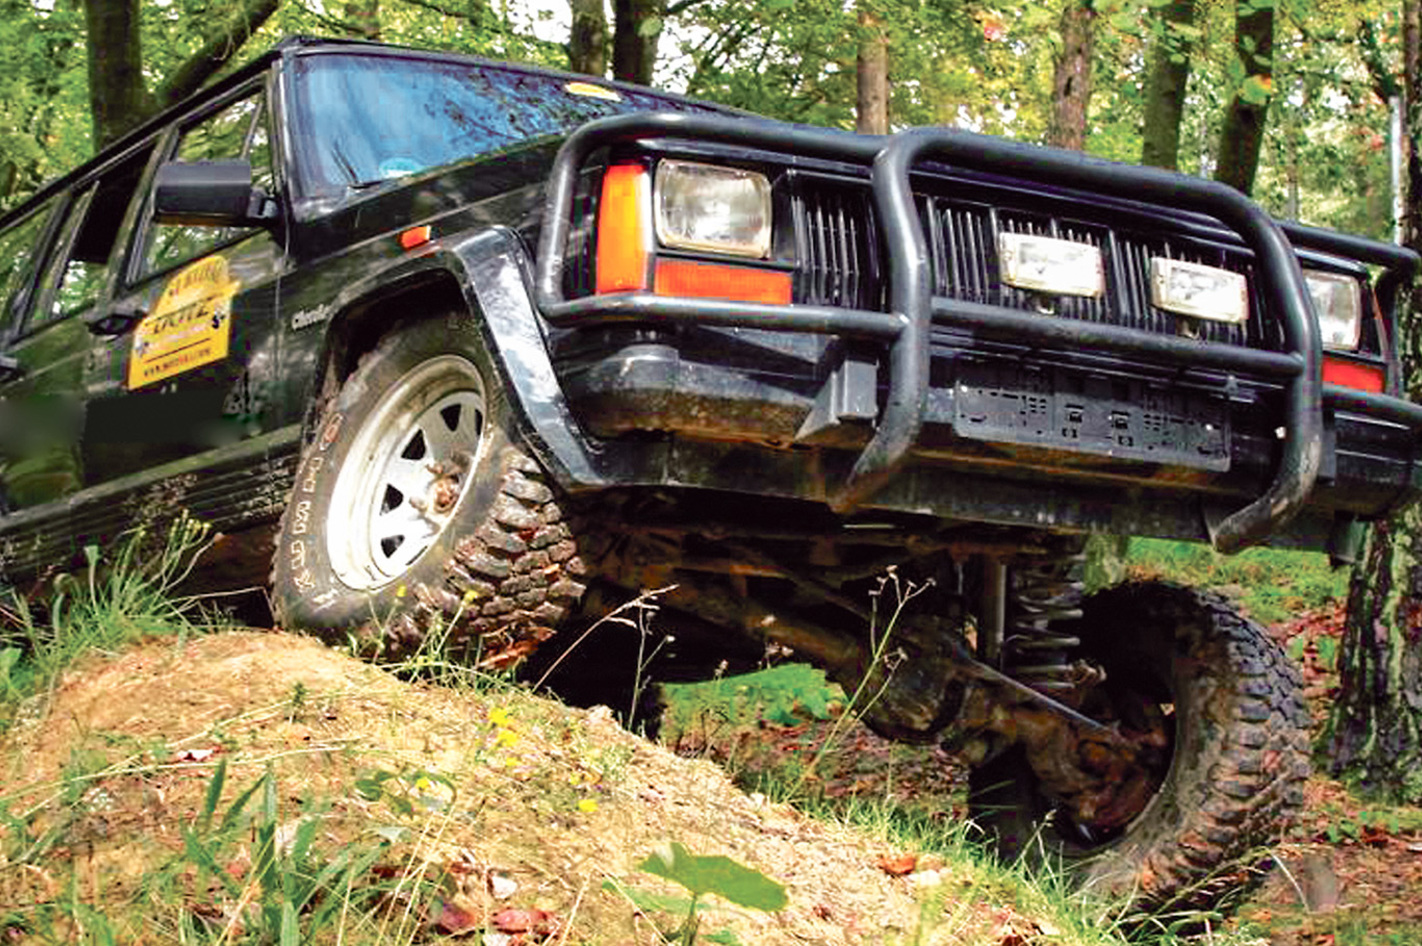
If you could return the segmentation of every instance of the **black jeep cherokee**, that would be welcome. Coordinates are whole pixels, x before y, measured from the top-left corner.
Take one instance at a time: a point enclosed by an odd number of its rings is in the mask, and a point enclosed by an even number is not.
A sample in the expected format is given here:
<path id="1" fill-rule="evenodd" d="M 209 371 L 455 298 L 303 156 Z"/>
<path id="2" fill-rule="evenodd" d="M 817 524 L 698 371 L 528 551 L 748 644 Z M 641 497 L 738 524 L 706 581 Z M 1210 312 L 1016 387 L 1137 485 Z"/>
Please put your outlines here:
<path id="1" fill-rule="evenodd" d="M 633 87 L 448 55 L 362 44 L 293 40 L 151 123 L 0 219 L 0 440 L 5 505 L 0 520 L 0 582 L 27 583 L 86 544 L 186 510 L 226 533 L 229 553 L 263 549 L 281 622 L 399 652 L 436 633 L 472 660 L 510 662 L 564 627 L 659 587 L 663 623 L 700 657 L 738 662 L 769 644 L 788 647 L 851 686 L 872 677 L 874 726 L 899 739 L 946 742 L 974 766 L 972 805 L 1010 850 L 1036 829 L 1094 885 L 1156 901 L 1207 899 L 1298 805 L 1307 755 L 1298 678 L 1270 639 L 1214 596 L 1156 583 L 1129 584 L 1084 599 L 1075 576 L 1084 536 L 1093 532 L 1205 540 L 1228 552 L 1262 540 L 1348 554 L 1357 526 L 1416 494 L 1419 407 L 1399 398 L 1394 303 L 1417 260 L 1392 246 L 1277 222 L 1230 188 L 1198 179 L 936 128 L 876 138 L 785 125 Z M 876 660 L 871 599 L 888 570 L 921 590 Z M 605 673 L 591 644 L 575 655 L 584 675 Z"/>

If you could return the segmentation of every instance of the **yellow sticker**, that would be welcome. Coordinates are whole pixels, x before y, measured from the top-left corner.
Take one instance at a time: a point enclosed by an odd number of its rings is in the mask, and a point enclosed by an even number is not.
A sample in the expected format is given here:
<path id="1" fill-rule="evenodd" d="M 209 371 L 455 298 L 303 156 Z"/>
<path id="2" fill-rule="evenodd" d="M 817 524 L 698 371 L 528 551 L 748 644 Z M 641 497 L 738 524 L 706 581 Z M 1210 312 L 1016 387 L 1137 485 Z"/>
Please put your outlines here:
<path id="1" fill-rule="evenodd" d="M 127 380 L 128 388 L 132 390 L 227 357 L 231 326 L 231 302 L 241 284 L 229 278 L 227 260 L 219 255 L 198 261 L 177 273 L 164 288 L 153 310 L 139 323 L 134 333 Z"/>
<path id="2" fill-rule="evenodd" d="M 616 102 L 622 101 L 622 96 L 615 90 L 586 82 L 578 81 L 570 81 L 565 86 L 565 90 L 570 94 Z"/>

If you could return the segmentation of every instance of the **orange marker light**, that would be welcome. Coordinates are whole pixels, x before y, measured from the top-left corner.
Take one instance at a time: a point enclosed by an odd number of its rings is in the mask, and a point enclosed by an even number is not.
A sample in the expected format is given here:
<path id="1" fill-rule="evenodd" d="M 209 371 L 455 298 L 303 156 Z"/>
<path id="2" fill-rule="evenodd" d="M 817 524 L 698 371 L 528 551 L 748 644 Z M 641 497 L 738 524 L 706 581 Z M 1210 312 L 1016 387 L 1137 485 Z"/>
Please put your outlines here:
<path id="1" fill-rule="evenodd" d="M 398 238 L 402 248 L 408 251 L 430 242 L 432 238 L 432 229 L 430 225 L 421 225 L 403 231 Z"/>
<path id="2" fill-rule="evenodd" d="M 600 293 L 641 290 L 647 288 L 649 247 L 648 232 L 650 205 L 648 175 L 642 166 L 635 164 L 611 165 L 604 174 L 598 216 L 595 292 Z"/>
<path id="3" fill-rule="evenodd" d="M 712 298 L 771 304 L 789 304 L 791 300 L 792 279 L 789 273 L 742 266 L 694 262 L 679 260 L 659 260 L 656 265 L 654 291 L 660 295 Z"/>
<path id="4" fill-rule="evenodd" d="M 1324 356 L 1322 368 L 1322 380 L 1327 383 L 1372 393 L 1382 393 L 1385 389 L 1386 378 L 1384 369 L 1376 366 L 1362 364 Z"/>

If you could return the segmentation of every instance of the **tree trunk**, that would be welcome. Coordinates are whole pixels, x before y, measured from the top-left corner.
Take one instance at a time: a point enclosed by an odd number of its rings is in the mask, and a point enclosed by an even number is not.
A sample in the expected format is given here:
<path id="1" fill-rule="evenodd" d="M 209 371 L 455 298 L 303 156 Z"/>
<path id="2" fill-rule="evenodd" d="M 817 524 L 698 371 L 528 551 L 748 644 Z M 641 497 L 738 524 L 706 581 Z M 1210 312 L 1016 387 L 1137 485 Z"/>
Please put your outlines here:
<path id="1" fill-rule="evenodd" d="M 379 40 L 381 32 L 379 9 L 379 0 L 347 0 L 344 10 L 344 18 L 355 38 L 369 40 Z"/>
<path id="2" fill-rule="evenodd" d="M 1192 33 L 1196 14 L 1196 0 L 1171 0 L 1166 5 L 1157 9 L 1157 19 L 1148 56 L 1145 95 L 1141 164 L 1176 170 L 1179 165 L 1180 130 L 1191 67 L 1190 59 L 1195 45 Z"/>
<path id="3" fill-rule="evenodd" d="M 600 77 L 606 76 L 607 62 L 607 25 L 603 0 L 570 0 L 572 19 L 569 46 L 569 68 L 573 71 Z"/>
<path id="4" fill-rule="evenodd" d="M 1246 0 L 1237 0 L 1235 50 L 1243 71 L 1243 78 L 1236 89 L 1221 130 L 1215 179 L 1232 186 L 1246 194 L 1252 190 L 1263 140 L 1269 100 L 1272 94 L 1272 58 L 1274 27 L 1273 3 L 1251 3 Z"/>
<path id="5" fill-rule="evenodd" d="M 1052 114 L 1048 132 L 1048 143 L 1073 150 L 1084 150 L 1087 131 L 1088 111 L 1091 90 L 1094 37 L 1094 12 L 1091 0 L 1067 0 L 1059 22 L 1062 46 L 1054 71 Z"/>
<path id="6" fill-rule="evenodd" d="M 196 91 L 232 60 L 245 43 L 276 10 L 281 0 L 242 0 L 225 20 L 215 17 L 198 50 L 177 68 L 154 94 L 144 82 L 139 0 L 84 0 L 87 32 L 88 74 L 96 151 L 128 132 L 161 108 L 175 103 Z"/>
<path id="7" fill-rule="evenodd" d="M 657 45 L 662 30 L 665 11 L 665 0 L 614 0 L 613 74 L 616 79 L 647 85 L 651 84 L 655 64 Z"/>
<path id="8" fill-rule="evenodd" d="M 869 10 L 860 10 L 858 15 L 860 31 L 856 64 L 857 86 L 856 130 L 861 133 L 886 135 L 889 131 L 888 101 L 889 95 L 889 58 L 887 37 L 878 18 Z"/>
<path id="9" fill-rule="evenodd" d="M 1374 526 L 1364 556 L 1352 575 L 1344 639 L 1340 655 L 1340 695 L 1331 713 L 1328 749 L 1334 772 L 1353 774 L 1378 793 L 1413 803 L 1422 802 L 1422 504 L 1413 504 L 1391 521 Z M 1419 10 L 1422 0 L 1405 0 L 1403 6 L 1406 118 L 1410 141 L 1422 132 L 1422 79 L 1419 68 Z M 1407 308 L 1400 323 L 1398 344 L 1403 364 L 1409 368 L 1406 389 L 1412 400 L 1422 396 L 1422 321 Z M 1422 247 L 1422 166 L 1415 146 L 1408 160 L 1407 242 L 1415 249 Z"/>
<path id="10" fill-rule="evenodd" d="M 138 124 L 152 112 L 153 108 L 143 77 L 139 3 L 135 0 L 84 0 L 85 16 L 88 39 L 88 73 L 95 151 L 99 150 Z"/>

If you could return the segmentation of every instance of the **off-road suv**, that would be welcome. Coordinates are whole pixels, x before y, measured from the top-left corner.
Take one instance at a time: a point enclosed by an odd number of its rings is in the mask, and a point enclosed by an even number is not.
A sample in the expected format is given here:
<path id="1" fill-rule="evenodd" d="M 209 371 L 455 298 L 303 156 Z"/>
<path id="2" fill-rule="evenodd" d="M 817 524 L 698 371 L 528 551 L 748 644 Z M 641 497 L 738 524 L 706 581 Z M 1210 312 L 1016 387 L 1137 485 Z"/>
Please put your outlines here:
<path id="1" fill-rule="evenodd" d="M 468 659 L 502 663 L 652 587 L 682 655 L 739 664 L 773 644 L 816 662 L 849 686 L 870 677 L 873 725 L 898 739 L 946 742 L 974 766 L 973 807 L 1009 849 L 1036 831 L 1092 884 L 1156 901 L 1199 901 L 1227 882 L 1298 804 L 1307 755 L 1298 677 L 1264 633 L 1212 595 L 1156 583 L 1128 584 L 1084 599 L 1075 576 L 1084 536 L 1094 532 L 1207 541 L 1228 552 L 1262 540 L 1347 554 L 1357 526 L 1416 494 L 1419 407 L 1398 397 L 1394 302 L 1417 261 L 1398 247 L 1277 222 L 1233 190 L 1203 180 L 937 128 L 878 138 L 791 126 L 610 82 L 378 45 L 294 40 L 160 117 L 0 220 L 0 446 L 7 511 L 0 518 L 2 578 L 20 586 L 89 543 L 184 509 L 228 534 L 227 553 L 260 552 L 281 622 L 396 652 L 437 634 Z M 921 589 L 876 658 L 871 596 L 888 570 Z M 611 673 L 596 638 L 569 659 L 587 677 Z"/>

